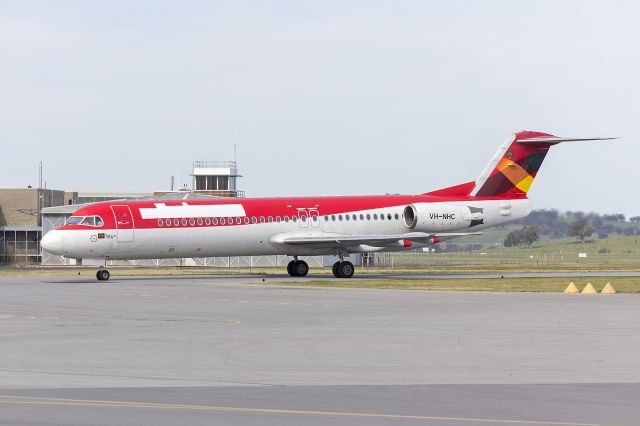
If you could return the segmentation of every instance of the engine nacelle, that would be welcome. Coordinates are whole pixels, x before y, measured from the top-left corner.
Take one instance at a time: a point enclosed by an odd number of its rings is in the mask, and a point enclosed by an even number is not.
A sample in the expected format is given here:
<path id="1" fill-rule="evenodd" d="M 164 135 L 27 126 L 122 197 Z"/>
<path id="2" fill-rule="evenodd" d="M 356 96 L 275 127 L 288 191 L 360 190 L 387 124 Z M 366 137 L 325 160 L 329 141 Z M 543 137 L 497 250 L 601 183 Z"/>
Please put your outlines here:
<path id="1" fill-rule="evenodd" d="M 442 232 L 458 230 L 469 226 L 470 219 L 469 215 L 470 211 L 468 207 L 451 204 L 441 203 L 415 203 L 404 208 L 403 217 L 405 225 L 411 229 L 418 232 Z"/>

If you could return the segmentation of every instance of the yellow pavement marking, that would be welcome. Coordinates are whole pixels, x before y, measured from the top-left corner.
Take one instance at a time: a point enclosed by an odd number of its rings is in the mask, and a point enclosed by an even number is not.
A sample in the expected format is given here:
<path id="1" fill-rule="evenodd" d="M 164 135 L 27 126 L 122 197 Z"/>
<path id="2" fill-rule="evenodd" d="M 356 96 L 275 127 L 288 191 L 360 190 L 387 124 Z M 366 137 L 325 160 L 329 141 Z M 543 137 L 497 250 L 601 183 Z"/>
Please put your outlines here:
<path id="1" fill-rule="evenodd" d="M 0 395 L 0 404 L 30 404 L 53 405 L 93 406 L 108 407 L 133 408 L 177 409 L 182 410 L 207 411 L 270 414 L 302 415 L 345 417 L 383 418 L 396 419 L 429 420 L 503 424 L 529 424 L 559 426 L 603 426 L 603 424 L 525 420 L 495 419 L 415 415 L 351 412 L 345 412 L 310 410 L 282 409 L 200 405 L 164 403 L 102 400 L 91 400 L 43 397 L 33 397 L 6 395 Z"/>

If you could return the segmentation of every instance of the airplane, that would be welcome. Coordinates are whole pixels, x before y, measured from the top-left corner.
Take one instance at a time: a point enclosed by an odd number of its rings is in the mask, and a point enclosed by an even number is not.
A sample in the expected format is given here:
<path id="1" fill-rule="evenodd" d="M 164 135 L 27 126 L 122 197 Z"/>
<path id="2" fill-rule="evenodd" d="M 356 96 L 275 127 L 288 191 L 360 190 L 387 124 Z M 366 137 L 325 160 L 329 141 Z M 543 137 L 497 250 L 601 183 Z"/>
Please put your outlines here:
<path id="1" fill-rule="evenodd" d="M 476 180 L 418 195 L 337 196 L 281 198 L 215 198 L 203 200 L 150 200 L 101 202 L 82 207 L 71 216 L 64 225 L 47 233 L 41 240 L 41 247 L 48 252 L 68 258 L 110 260 L 233 256 L 284 255 L 294 257 L 287 265 L 287 273 L 293 277 L 307 276 L 309 265 L 298 257 L 312 255 L 335 255 L 340 259 L 332 267 L 335 278 L 351 278 L 354 274 L 354 265 L 344 258 L 353 253 L 404 251 L 427 247 L 462 236 L 473 235 L 486 228 L 522 218 L 531 213 L 532 205 L 527 194 L 551 146 L 566 142 L 615 139 L 611 138 L 564 138 L 536 131 L 521 131 L 512 135 L 504 142 Z M 106 281 L 111 275 L 102 265 L 96 274 L 97 280 Z"/>

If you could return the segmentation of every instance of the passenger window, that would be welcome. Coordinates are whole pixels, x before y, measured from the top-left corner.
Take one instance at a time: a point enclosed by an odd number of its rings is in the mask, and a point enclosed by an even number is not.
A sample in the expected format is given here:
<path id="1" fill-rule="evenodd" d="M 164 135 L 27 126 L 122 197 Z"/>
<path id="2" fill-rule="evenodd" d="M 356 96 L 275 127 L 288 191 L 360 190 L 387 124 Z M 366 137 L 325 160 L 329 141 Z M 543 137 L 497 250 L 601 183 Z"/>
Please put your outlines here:
<path id="1" fill-rule="evenodd" d="M 217 225 L 218 223 L 218 219 L 214 217 L 212 220 L 213 225 Z"/>
<path id="2" fill-rule="evenodd" d="M 158 219 L 157 223 L 159 227 L 162 227 L 163 225 L 163 221 L 162 219 Z"/>
<path id="3" fill-rule="evenodd" d="M 171 226 L 171 219 L 166 219 L 165 223 L 167 227 L 168 226 Z"/>
<path id="4" fill-rule="evenodd" d="M 195 224 L 195 219 L 193 218 L 192 217 L 189 221 L 190 226 L 194 226 Z"/>
<path id="5" fill-rule="evenodd" d="M 293 222 L 297 222 L 297 217 L 296 216 L 292 216 L 292 220 Z"/>
<path id="6" fill-rule="evenodd" d="M 353 213 L 352 218 L 354 221 L 357 220 L 357 216 L 358 215 L 354 214 Z"/>
<path id="7" fill-rule="evenodd" d="M 362 214 L 360 214 L 359 218 L 361 219 L 359 220 L 364 220 L 364 215 Z"/>
<path id="8" fill-rule="evenodd" d="M 174 222 L 174 226 L 179 226 L 179 219 L 175 218 L 173 222 Z"/>
<path id="9" fill-rule="evenodd" d="M 271 216 L 268 217 L 268 222 L 271 223 L 273 222 L 273 217 Z"/>
<path id="10" fill-rule="evenodd" d="M 255 223 L 253 224 L 257 223 L 257 219 L 255 216 L 251 218 L 252 223 Z"/>
<path id="11" fill-rule="evenodd" d="M 371 219 L 371 215 L 369 214 L 366 215 L 367 220 L 370 220 Z"/>
<path id="12" fill-rule="evenodd" d="M 348 215 L 345 215 L 345 220 L 348 221 L 350 220 L 350 215 L 346 214 Z"/>
<path id="13" fill-rule="evenodd" d="M 211 222 L 211 219 L 207 217 L 205 220 L 205 224 L 208 226 L 210 226 Z"/>
<path id="14" fill-rule="evenodd" d="M 335 221 L 336 220 L 336 216 L 334 215 L 332 215 L 331 218 L 332 221 Z"/>
<path id="15" fill-rule="evenodd" d="M 395 215 L 395 219 L 398 220 L 399 219 L 399 215 L 397 212 Z"/>
<path id="16" fill-rule="evenodd" d="M 279 223 L 281 222 L 281 218 L 280 216 L 276 216 L 276 222 Z"/>
<path id="17" fill-rule="evenodd" d="M 220 223 L 221 225 L 225 225 L 225 218 L 220 218 Z"/>
<path id="18" fill-rule="evenodd" d="M 318 218 L 317 216 L 313 216 L 312 219 L 314 222 L 317 222 Z"/>
<path id="19" fill-rule="evenodd" d="M 327 221 L 329 221 L 329 216 L 324 216 L 324 220 Z"/>
<path id="20" fill-rule="evenodd" d="M 389 212 L 387 215 L 387 219 L 390 220 L 392 219 L 392 216 Z"/>
<path id="21" fill-rule="evenodd" d="M 203 225 L 203 220 L 202 218 L 198 218 L 197 221 L 198 225 L 201 225 L 199 226 Z"/>
<path id="22" fill-rule="evenodd" d="M 184 218 L 182 220 L 182 226 L 186 226 L 187 224 L 187 220 L 188 219 Z"/>
<path id="23" fill-rule="evenodd" d="M 261 216 L 260 219 L 260 223 L 265 223 L 265 217 Z"/>
<path id="24" fill-rule="evenodd" d="M 284 216 L 284 220 L 287 224 L 289 221 L 289 217 L 288 216 Z"/>
<path id="25" fill-rule="evenodd" d="M 342 215 L 338 215 L 338 220 L 340 221 L 344 220 L 343 219 Z"/>
<path id="26" fill-rule="evenodd" d="M 300 219 L 304 222 L 306 222 L 307 218 L 307 217 L 303 215 Z"/>
<path id="27" fill-rule="evenodd" d="M 237 217 L 236 220 L 236 224 L 239 224 L 237 225 L 241 224 L 242 221 L 240 217 Z"/>
<path id="28" fill-rule="evenodd" d="M 250 220 L 249 221 L 249 217 L 244 217 L 244 222 L 245 224 L 249 224 Z"/>

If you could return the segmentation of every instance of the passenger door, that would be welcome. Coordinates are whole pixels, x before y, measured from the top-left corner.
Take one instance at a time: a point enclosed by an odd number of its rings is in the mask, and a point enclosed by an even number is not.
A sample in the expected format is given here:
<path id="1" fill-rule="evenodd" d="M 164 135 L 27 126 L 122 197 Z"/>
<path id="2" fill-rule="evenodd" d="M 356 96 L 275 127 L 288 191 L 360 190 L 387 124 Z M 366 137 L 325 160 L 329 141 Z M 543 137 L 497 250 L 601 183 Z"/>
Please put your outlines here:
<path id="1" fill-rule="evenodd" d="M 134 221 L 130 208 L 126 205 L 112 205 L 111 208 L 113 212 L 116 224 L 117 240 L 119 242 L 130 242 L 134 241 L 134 234 L 135 230 Z"/>
<path id="2" fill-rule="evenodd" d="M 319 227 L 320 223 L 320 219 L 318 210 L 312 209 L 310 209 L 309 212 L 311 227 L 315 227 L 315 228 Z"/>
<path id="3" fill-rule="evenodd" d="M 309 225 L 309 217 L 308 212 L 304 209 L 299 209 L 298 211 L 298 215 L 299 223 L 302 228 L 307 228 Z"/>

